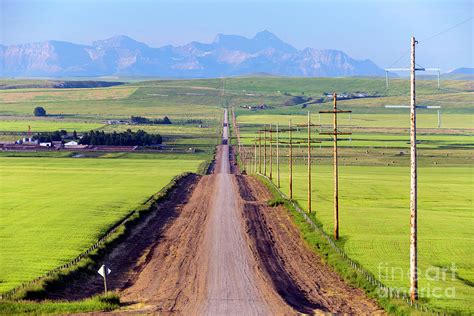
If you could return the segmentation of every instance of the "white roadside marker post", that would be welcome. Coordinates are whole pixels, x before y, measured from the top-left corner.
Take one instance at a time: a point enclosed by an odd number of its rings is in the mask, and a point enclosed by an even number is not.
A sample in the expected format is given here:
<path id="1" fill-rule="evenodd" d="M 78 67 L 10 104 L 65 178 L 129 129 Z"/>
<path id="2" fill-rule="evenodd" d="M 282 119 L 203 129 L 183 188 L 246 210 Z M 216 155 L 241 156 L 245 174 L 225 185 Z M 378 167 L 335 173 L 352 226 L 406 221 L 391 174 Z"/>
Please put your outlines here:
<path id="1" fill-rule="evenodd" d="M 104 281 L 104 292 L 106 295 L 107 291 L 107 277 L 111 272 L 111 270 L 107 267 L 104 265 L 103 265 L 99 268 L 98 273 L 103 277 Z"/>

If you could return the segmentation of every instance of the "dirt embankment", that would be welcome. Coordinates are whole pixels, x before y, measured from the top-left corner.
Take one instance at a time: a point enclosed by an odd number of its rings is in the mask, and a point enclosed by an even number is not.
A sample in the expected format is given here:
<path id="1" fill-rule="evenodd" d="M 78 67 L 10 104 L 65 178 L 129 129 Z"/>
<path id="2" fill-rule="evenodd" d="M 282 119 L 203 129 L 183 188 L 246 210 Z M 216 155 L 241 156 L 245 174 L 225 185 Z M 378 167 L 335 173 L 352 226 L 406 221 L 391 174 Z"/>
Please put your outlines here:
<path id="1" fill-rule="evenodd" d="M 179 208 L 179 215 L 163 234 L 159 242 L 150 247 L 140 265 L 140 272 L 130 285 L 121 291 L 121 300 L 127 304 L 136 305 L 131 307 L 144 311 L 155 313 L 182 313 L 184 308 L 197 298 L 202 296 L 205 289 L 200 271 L 206 267 L 201 264 L 203 259 L 198 252 L 198 245 L 203 244 L 204 232 L 203 228 L 206 224 L 208 215 L 206 211 L 210 206 L 211 198 L 214 188 L 215 176 L 204 176 L 200 180 L 186 204 Z"/>
<path id="2" fill-rule="evenodd" d="M 320 312 L 360 314 L 384 314 L 375 302 L 367 298 L 363 291 L 348 285 L 307 246 L 301 237 L 288 212 L 283 206 L 273 207 L 268 206 L 266 202 L 272 197 L 264 185 L 252 177 L 242 176 L 237 176 L 241 196 L 243 200 L 247 231 L 250 237 L 252 251 L 257 258 L 265 276 L 285 301 L 296 311 L 300 313 L 310 314 Z"/>

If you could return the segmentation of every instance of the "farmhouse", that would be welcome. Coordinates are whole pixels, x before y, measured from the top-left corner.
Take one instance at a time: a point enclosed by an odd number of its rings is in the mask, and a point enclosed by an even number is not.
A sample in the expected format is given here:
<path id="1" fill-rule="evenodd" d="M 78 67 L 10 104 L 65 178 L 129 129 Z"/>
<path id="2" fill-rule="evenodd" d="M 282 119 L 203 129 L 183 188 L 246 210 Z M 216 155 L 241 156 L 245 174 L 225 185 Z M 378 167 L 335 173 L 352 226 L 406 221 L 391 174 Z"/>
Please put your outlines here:
<path id="1" fill-rule="evenodd" d="M 39 142 L 36 140 L 32 138 L 28 137 L 21 139 L 15 142 L 18 144 L 29 145 L 38 145 Z"/>

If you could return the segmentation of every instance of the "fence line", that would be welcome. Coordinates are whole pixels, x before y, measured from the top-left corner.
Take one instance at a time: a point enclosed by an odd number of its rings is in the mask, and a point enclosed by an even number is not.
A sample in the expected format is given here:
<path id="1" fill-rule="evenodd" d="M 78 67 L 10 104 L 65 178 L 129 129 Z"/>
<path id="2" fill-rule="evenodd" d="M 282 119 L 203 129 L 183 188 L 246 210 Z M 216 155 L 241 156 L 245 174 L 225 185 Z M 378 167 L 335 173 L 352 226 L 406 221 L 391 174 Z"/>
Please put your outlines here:
<path id="1" fill-rule="evenodd" d="M 91 246 L 85 251 L 80 254 L 69 262 L 57 267 L 34 279 L 23 283 L 16 287 L 4 293 L 0 294 L 0 300 L 12 298 L 17 292 L 38 283 L 45 278 L 76 265 L 84 258 L 101 245 L 113 234 L 121 227 L 123 227 L 133 216 L 139 212 L 139 207 L 137 207 L 123 218 L 123 219 L 114 225 L 101 237 Z M 166 195 L 176 184 L 180 180 L 191 173 L 187 172 L 176 176 L 164 187 L 159 191 L 151 196 L 140 205 L 146 205 L 151 201 L 152 203 L 150 207 Z"/>

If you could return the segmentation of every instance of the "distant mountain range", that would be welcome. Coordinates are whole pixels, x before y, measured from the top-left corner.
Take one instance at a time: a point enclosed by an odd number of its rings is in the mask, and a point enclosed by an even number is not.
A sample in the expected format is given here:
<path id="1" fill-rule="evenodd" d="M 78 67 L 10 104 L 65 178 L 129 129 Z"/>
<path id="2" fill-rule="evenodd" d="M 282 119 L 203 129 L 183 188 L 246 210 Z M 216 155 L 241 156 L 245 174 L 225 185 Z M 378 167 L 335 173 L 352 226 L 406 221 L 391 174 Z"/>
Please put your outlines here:
<path id="1" fill-rule="evenodd" d="M 281 40 L 269 31 L 261 31 L 251 38 L 234 35 L 219 34 L 212 43 L 192 42 L 183 46 L 174 46 L 168 45 L 156 49 L 123 35 L 93 42 L 91 46 L 59 41 L 50 41 L 7 46 L 0 45 L 0 76 L 16 77 L 21 76 L 65 77 L 80 76 L 152 76 L 182 78 L 202 78 L 256 74 L 285 76 L 322 77 L 355 76 L 382 76 L 385 72 L 370 60 L 355 60 L 340 50 L 307 48 L 299 50 Z"/>
<path id="2" fill-rule="evenodd" d="M 448 73 L 446 74 L 453 75 L 474 75 L 474 68 L 461 67 L 463 68 L 459 68 L 455 69 Z"/>

